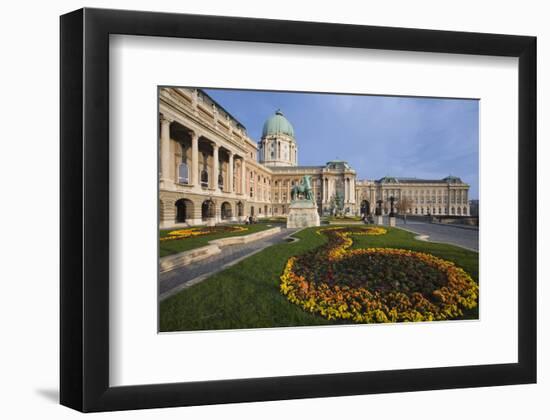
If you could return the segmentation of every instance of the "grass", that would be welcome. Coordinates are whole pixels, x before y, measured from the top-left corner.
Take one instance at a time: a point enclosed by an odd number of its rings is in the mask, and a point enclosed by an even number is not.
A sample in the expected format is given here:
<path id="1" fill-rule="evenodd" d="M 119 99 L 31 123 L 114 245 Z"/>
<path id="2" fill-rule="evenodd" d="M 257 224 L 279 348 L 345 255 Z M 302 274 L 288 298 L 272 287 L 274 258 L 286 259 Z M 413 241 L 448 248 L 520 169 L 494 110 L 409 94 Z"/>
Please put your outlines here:
<path id="1" fill-rule="evenodd" d="M 326 216 L 328 217 L 323 217 L 323 221 L 324 220 L 332 222 L 354 221 L 360 221 L 363 219 L 359 216 Z"/>
<path id="2" fill-rule="evenodd" d="M 301 310 L 298 306 L 291 304 L 279 291 L 279 279 L 282 269 L 288 258 L 319 246 L 326 242 L 326 237 L 316 234 L 313 229 L 308 229 L 295 234 L 300 241 L 275 245 L 259 253 L 252 256 L 196 285 L 184 290 L 162 302 L 160 306 L 160 331 L 227 329 L 309 325 L 327 325 L 329 321 Z"/>
<path id="3" fill-rule="evenodd" d="M 256 221 L 259 223 L 277 223 L 281 224 L 282 223 L 286 224 L 287 218 L 282 216 L 272 216 L 274 217 L 260 218 Z"/>
<path id="4" fill-rule="evenodd" d="M 319 316 L 312 314 L 289 302 L 279 291 L 279 277 L 288 258 L 320 246 L 326 242 L 326 237 L 315 233 L 316 228 L 309 228 L 294 234 L 300 241 L 275 245 L 246 259 L 239 263 L 167 299 L 160 304 L 160 331 L 177 331 L 275 327 L 306 326 L 338 324 L 343 321 L 329 321 Z M 387 228 L 388 234 L 381 236 L 353 236 L 354 247 L 386 247 L 403 248 L 432 254 L 452 261 L 463 268 L 478 282 L 478 254 L 452 245 L 423 242 L 414 239 L 414 234 L 398 229 Z M 464 319 L 478 318 L 477 308 L 465 314 Z"/>
<path id="5" fill-rule="evenodd" d="M 385 227 L 388 231 L 387 235 L 373 236 L 353 236 L 353 248 L 378 247 L 388 247 L 413 250 L 413 251 L 429 253 L 437 257 L 454 262 L 458 266 L 462 268 L 478 283 L 479 267 L 479 253 L 459 247 L 447 244 L 429 242 L 413 239 L 417 234 L 399 229 L 394 229 Z M 471 310 L 465 310 L 464 315 L 462 319 L 479 319 L 479 306 Z"/>
<path id="6" fill-rule="evenodd" d="M 214 234 L 194 237 L 184 239 L 164 241 L 160 242 L 160 257 L 162 257 L 173 254 L 186 251 L 207 245 L 209 241 L 221 238 L 246 235 L 269 229 L 269 228 L 273 227 L 266 224 L 255 224 L 251 225 L 246 225 L 247 230 L 240 232 L 222 232 Z M 166 236 L 172 231 L 182 229 L 180 228 L 175 228 L 173 229 L 160 231 L 160 237 Z"/>

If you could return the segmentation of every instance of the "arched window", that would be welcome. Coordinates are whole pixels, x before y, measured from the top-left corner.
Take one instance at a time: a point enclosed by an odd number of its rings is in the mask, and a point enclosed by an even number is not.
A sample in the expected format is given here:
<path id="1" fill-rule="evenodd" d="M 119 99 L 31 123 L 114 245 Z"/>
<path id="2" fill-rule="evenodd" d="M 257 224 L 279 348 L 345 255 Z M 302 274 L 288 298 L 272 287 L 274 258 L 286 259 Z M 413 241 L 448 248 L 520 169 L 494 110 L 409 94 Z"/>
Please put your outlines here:
<path id="1" fill-rule="evenodd" d="M 205 200 L 202 204 L 201 211 L 201 216 L 203 220 L 210 218 L 213 218 L 215 215 L 215 206 L 213 201 L 208 199 L 209 200 Z"/>
<path id="2" fill-rule="evenodd" d="M 230 219 L 232 216 L 232 209 L 230 203 L 226 202 L 223 202 L 221 208 L 221 218 L 225 220 L 228 219 Z"/>

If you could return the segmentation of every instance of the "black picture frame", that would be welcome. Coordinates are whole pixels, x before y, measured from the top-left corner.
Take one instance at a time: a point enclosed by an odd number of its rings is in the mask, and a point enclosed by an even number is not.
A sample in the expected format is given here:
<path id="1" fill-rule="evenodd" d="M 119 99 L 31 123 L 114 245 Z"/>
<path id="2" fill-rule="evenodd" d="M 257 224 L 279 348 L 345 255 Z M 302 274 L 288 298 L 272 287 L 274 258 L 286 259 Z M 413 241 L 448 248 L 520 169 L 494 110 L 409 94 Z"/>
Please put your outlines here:
<path id="1" fill-rule="evenodd" d="M 273 400 L 534 383 L 536 379 L 536 37 L 396 28 L 228 17 L 159 13 L 84 8 L 61 16 L 60 46 L 61 90 L 61 144 L 61 191 L 60 368 L 60 404 L 85 412 Z M 111 34 L 290 44 L 515 57 L 519 58 L 518 140 L 519 144 L 518 363 L 278 377 L 113 387 L 109 386 L 109 38 Z"/>

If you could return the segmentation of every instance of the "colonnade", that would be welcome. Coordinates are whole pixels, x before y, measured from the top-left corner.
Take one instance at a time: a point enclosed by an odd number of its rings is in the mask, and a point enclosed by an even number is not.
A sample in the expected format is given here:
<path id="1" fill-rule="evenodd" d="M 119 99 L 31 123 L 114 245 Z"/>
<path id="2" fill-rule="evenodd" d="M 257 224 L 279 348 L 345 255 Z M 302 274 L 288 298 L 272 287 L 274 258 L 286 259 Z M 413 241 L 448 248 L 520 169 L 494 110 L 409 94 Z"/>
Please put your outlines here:
<path id="1" fill-rule="evenodd" d="M 199 132 L 186 128 L 191 139 L 191 160 L 189 181 L 189 185 L 196 187 L 201 187 L 201 170 L 199 167 L 199 139 L 206 139 L 212 148 L 212 163 L 210 167 L 211 171 L 208 175 L 208 189 L 213 190 L 218 190 L 218 177 L 220 172 L 219 165 L 220 149 L 221 147 L 228 156 L 227 176 L 228 180 L 225 184 L 224 192 L 229 193 L 235 192 L 239 194 L 246 194 L 246 165 L 244 157 L 236 153 L 225 146 L 221 146 L 214 141 L 209 139 Z M 174 182 L 174 174 L 171 174 L 170 165 L 171 156 L 170 151 L 170 129 L 171 125 L 174 121 L 161 114 L 160 127 L 160 161 L 161 183 L 165 185 L 170 182 Z M 240 159 L 240 176 L 241 184 L 240 188 L 234 188 L 234 173 L 235 159 Z"/>

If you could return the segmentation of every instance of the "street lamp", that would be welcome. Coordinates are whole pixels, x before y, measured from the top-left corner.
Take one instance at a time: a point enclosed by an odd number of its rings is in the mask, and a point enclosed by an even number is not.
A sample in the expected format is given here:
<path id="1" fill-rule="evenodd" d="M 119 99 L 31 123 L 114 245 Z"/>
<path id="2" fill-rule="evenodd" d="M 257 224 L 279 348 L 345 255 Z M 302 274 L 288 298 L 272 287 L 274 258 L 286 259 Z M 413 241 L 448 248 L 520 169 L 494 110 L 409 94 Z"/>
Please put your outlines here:
<path id="1" fill-rule="evenodd" d="M 394 203 L 396 200 L 394 196 L 393 195 L 389 197 L 390 205 L 390 210 L 389 217 L 395 217 L 394 207 Z"/>

